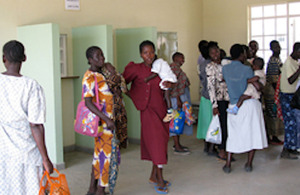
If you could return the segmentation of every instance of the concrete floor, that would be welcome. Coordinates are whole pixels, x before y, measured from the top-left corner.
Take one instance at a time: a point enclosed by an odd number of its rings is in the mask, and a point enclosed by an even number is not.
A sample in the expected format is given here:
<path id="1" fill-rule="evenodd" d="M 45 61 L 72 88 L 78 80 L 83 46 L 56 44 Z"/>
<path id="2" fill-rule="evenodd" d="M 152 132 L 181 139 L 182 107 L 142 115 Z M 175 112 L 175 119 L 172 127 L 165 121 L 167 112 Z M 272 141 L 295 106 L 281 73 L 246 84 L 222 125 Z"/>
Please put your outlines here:
<path id="1" fill-rule="evenodd" d="M 253 168 L 253 172 L 249 173 L 244 171 L 244 165 L 246 161 L 247 155 L 243 154 L 235 155 L 237 161 L 232 163 L 232 172 L 228 174 L 223 173 L 222 167 L 225 163 L 216 159 L 218 158 L 207 156 L 203 151 L 203 141 L 195 139 L 195 136 L 182 136 L 181 141 L 183 145 L 187 146 L 191 149 L 192 153 L 186 156 L 181 156 L 173 154 L 172 147 L 172 141 L 169 142 L 169 158 L 168 165 L 164 166 L 164 178 L 173 183 L 169 190 L 169 195 L 195 195 L 199 194 L 208 195 L 225 195 L 229 194 L 233 195 L 248 194 L 270 194 L 274 195 L 289 194 L 300 194 L 300 160 L 288 160 L 280 159 L 279 154 L 283 146 L 272 146 L 262 151 L 257 151 L 254 161 Z M 153 185 L 149 184 L 148 181 L 152 165 L 149 161 L 140 161 L 140 146 L 132 144 L 127 149 L 122 151 L 121 162 L 117 184 L 115 191 L 115 195 L 156 195 Z M 66 174 L 69 187 L 72 195 L 84 195 L 88 189 L 90 178 L 92 154 L 77 152 L 71 152 L 65 154 L 66 169 L 60 171 Z"/>

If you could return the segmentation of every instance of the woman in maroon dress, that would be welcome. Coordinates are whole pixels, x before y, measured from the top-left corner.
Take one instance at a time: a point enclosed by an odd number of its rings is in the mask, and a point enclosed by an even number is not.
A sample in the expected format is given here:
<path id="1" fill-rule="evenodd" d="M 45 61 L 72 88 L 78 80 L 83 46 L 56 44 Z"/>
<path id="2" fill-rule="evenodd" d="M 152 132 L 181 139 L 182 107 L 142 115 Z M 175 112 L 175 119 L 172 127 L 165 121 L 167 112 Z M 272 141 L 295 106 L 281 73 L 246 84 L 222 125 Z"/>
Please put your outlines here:
<path id="1" fill-rule="evenodd" d="M 163 98 L 163 92 L 159 86 L 161 80 L 158 76 L 146 83 L 143 79 L 150 75 L 152 64 L 155 58 L 155 45 L 150 41 L 143 41 L 140 45 L 140 54 L 144 62 L 137 64 L 130 62 L 125 68 L 123 75 L 127 84 L 132 82 L 129 95 L 136 107 L 141 113 L 141 159 L 152 161 L 153 165 L 151 174 L 149 180 L 150 183 L 158 184 L 154 187 L 158 193 L 167 194 L 168 190 L 167 188 L 171 184 L 163 179 L 162 168 L 162 164 L 167 164 L 167 147 L 169 136 L 168 123 L 164 123 L 163 120 L 167 109 L 166 104 Z"/>

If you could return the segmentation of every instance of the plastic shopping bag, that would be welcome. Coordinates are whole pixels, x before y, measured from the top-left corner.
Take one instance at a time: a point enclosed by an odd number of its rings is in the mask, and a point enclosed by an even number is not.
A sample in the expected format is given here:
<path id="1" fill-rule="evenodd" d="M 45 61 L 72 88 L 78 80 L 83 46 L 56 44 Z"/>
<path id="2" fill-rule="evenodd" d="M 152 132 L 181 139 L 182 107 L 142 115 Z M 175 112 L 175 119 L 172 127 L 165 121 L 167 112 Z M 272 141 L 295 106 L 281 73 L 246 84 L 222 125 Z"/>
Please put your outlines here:
<path id="1" fill-rule="evenodd" d="M 171 120 L 169 126 L 169 132 L 172 133 L 179 135 L 183 133 L 183 131 L 185 120 L 185 112 L 181 110 L 179 111 L 176 110 L 175 112 L 175 116 L 174 119 Z"/>
<path id="2" fill-rule="evenodd" d="M 60 173 L 57 169 L 54 168 L 54 171 L 59 175 L 56 177 L 50 176 L 48 172 L 45 171 L 43 176 L 42 177 L 40 182 L 40 186 L 39 195 L 70 195 L 70 193 L 65 175 Z M 44 183 L 44 181 L 45 176 L 46 176 L 46 180 Z M 43 183 L 45 184 L 44 186 Z"/>
<path id="3" fill-rule="evenodd" d="M 220 124 L 219 117 L 218 115 L 214 115 L 209 126 L 206 136 L 206 142 L 208 142 L 216 144 L 220 144 L 222 141 L 222 137 L 221 128 Z"/>
<path id="4" fill-rule="evenodd" d="M 195 120 L 192 115 L 192 107 L 187 101 L 183 103 L 182 108 L 185 113 L 185 123 L 189 126 L 191 126 L 195 121 Z"/>

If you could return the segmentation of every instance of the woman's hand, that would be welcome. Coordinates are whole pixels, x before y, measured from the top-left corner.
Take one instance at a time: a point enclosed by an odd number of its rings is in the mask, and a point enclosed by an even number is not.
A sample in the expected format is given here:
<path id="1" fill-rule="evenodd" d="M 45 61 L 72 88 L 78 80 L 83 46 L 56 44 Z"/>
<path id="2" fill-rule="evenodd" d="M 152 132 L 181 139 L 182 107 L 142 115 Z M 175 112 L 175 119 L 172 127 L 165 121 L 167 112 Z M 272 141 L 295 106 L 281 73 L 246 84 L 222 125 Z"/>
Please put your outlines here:
<path id="1" fill-rule="evenodd" d="M 107 128 L 111 130 L 115 130 L 116 128 L 115 124 L 114 123 L 111 119 L 107 118 L 105 121 L 107 125 Z"/>
<path id="2" fill-rule="evenodd" d="M 218 108 L 213 108 L 213 115 L 220 115 Z"/>
<path id="3" fill-rule="evenodd" d="M 52 162 L 48 159 L 44 160 L 43 161 L 43 165 L 44 169 L 50 174 L 53 173 L 53 166 Z"/>
<path id="4" fill-rule="evenodd" d="M 174 85 L 175 84 L 168 81 L 165 81 L 162 83 L 164 87 L 169 88 L 173 88 Z"/>

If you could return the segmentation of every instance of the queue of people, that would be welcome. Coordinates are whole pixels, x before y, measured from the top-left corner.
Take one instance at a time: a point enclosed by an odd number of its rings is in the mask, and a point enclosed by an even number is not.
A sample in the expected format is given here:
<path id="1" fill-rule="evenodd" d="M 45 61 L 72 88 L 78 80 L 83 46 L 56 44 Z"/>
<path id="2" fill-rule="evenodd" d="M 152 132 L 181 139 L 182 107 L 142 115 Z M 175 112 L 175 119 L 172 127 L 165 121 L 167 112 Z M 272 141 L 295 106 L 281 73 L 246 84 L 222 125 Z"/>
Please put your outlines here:
<path id="1" fill-rule="evenodd" d="M 282 64 L 280 57 L 281 48 L 279 42 L 275 40 L 270 42 L 270 48 L 272 55 L 268 62 L 265 75 L 264 66 L 264 60 L 256 55 L 260 45 L 255 40 L 249 41 L 249 46 L 238 44 L 234 44 L 230 49 L 230 57 L 225 57 L 219 54 L 221 50 L 216 42 L 203 40 L 199 44 L 200 55 L 198 61 L 198 72 L 202 86 L 199 113 L 198 118 L 197 139 L 205 139 L 206 134 L 212 115 L 219 115 L 220 124 L 222 131 L 222 142 L 219 146 L 219 152 L 214 148 L 212 143 L 206 143 L 205 151 L 209 155 L 214 155 L 223 160 L 227 160 L 222 170 L 226 173 L 231 173 L 231 168 L 232 154 L 244 153 L 248 152 L 248 159 L 244 167 L 246 172 L 251 172 L 253 168 L 252 162 L 256 151 L 268 147 L 268 144 L 277 145 L 283 145 L 283 149 L 280 155 L 281 158 L 290 159 L 298 159 L 300 143 L 300 129 L 298 116 L 300 111 L 299 109 L 291 107 L 290 103 L 299 85 L 300 66 L 298 61 L 300 51 L 298 42 L 294 44 L 293 51 L 284 64 Z M 278 138 L 282 135 L 284 129 L 284 142 Z M 230 104 L 225 102 L 229 100 Z"/>
<path id="2" fill-rule="evenodd" d="M 220 144 L 204 142 L 204 151 L 210 156 L 214 156 L 224 161 L 223 172 L 228 173 L 232 172 L 231 163 L 234 159 L 232 154 L 248 153 L 248 158 L 244 167 L 247 172 L 252 172 L 255 151 L 267 148 L 268 144 L 283 145 L 281 157 L 288 159 L 297 159 L 299 154 L 300 142 L 299 118 L 300 110 L 291 107 L 290 103 L 299 84 L 300 67 L 298 61 L 300 57 L 300 43 L 295 43 L 291 54 L 285 63 L 281 64 L 279 42 L 274 40 L 270 44 L 270 48 L 273 53 L 268 63 L 265 76 L 263 69 L 265 60 L 257 56 L 258 46 L 257 41 L 251 41 L 248 46 L 240 44 L 234 44 L 230 49 L 230 57 L 227 57 L 225 51 L 220 49 L 217 42 L 202 40 L 198 45 L 200 54 L 198 61 L 198 72 L 202 87 L 197 129 L 197 139 L 204 139 L 213 116 L 219 115 L 219 120 L 222 131 L 222 140 Z M 148 181 L 158 194 L 168 194 L 171 182 L 164 179 L 163 168 L 168 162 L 168 141 L 172 136 L 174 154 L 187 155 L 191 153 L 190 149 L 180 144 L 180 134 L 169 133 L 169 121 L 174 119 L 174 110 L 182 108 L 183 102 L 191 105 L 190 90 L 190 82 L 186 74 L 181 68 L 185 61 L 184 54 L 177 52 L 172 55 L 173 62 L 169 65 L 161 59 L 156 59 L 154 43 L 147 40 L 140 43 L 139 50 L 142 59 L 141 63 L 129 62 L 122 74 L 118 73 L 113 65 L 105 62 L 105 58 L 101 48 L 97 46 L 92 46 L 86 49 L 86 56 L 89 67 L 82 79 L 83 96 L 86 107 L 101 119 L 98 127 L 102 134 L 94 139 L 94 151 L 92 165 L 90 185 L 86 195 L 105 195 L 105 189 L 116 182 L 116 177 L 111 177 L 112 163 L 120 164 L 120 148 L 126 148 L 127 142 L 127 117 L 122 93 L 130 97 L 141 116 L 141 159 L 153 162 Z M 26 59 L 24 46 L 19 41 L 10 41 L 3 46 L 3 62 L 7 70 L 0 75 L 2 93 L 0 94 L 1 106 L 0 116 L 1 142 L 0 153 L 2 157 L 0 164 L 2 174 L 0 178 L 1 191 L 11 195 L 12 190 L 20 194 L 37 194 L 39 190 L 39 182 L 44 170 L 53 173 L 53 166 L 48 156 L 44 141 L 45 101 L 42 87 L 35 81 L 20 74 L 21 65 Z M 118 157 L 116 162 L 112 159 L 113 137 L 117 138 L 119 142 L 116 149 Z M 187 135 L 193 135 L 193 124 L 184 124 L 183 133 Z M 284 143 L 279 139 L 284 129 Z M 22 176 L 15 174 L 15 170 L 25 173 Z M 97 97 L 101 107 L 94 106 Z M 129 90 L 126 85 L 131 85 Z"/>

